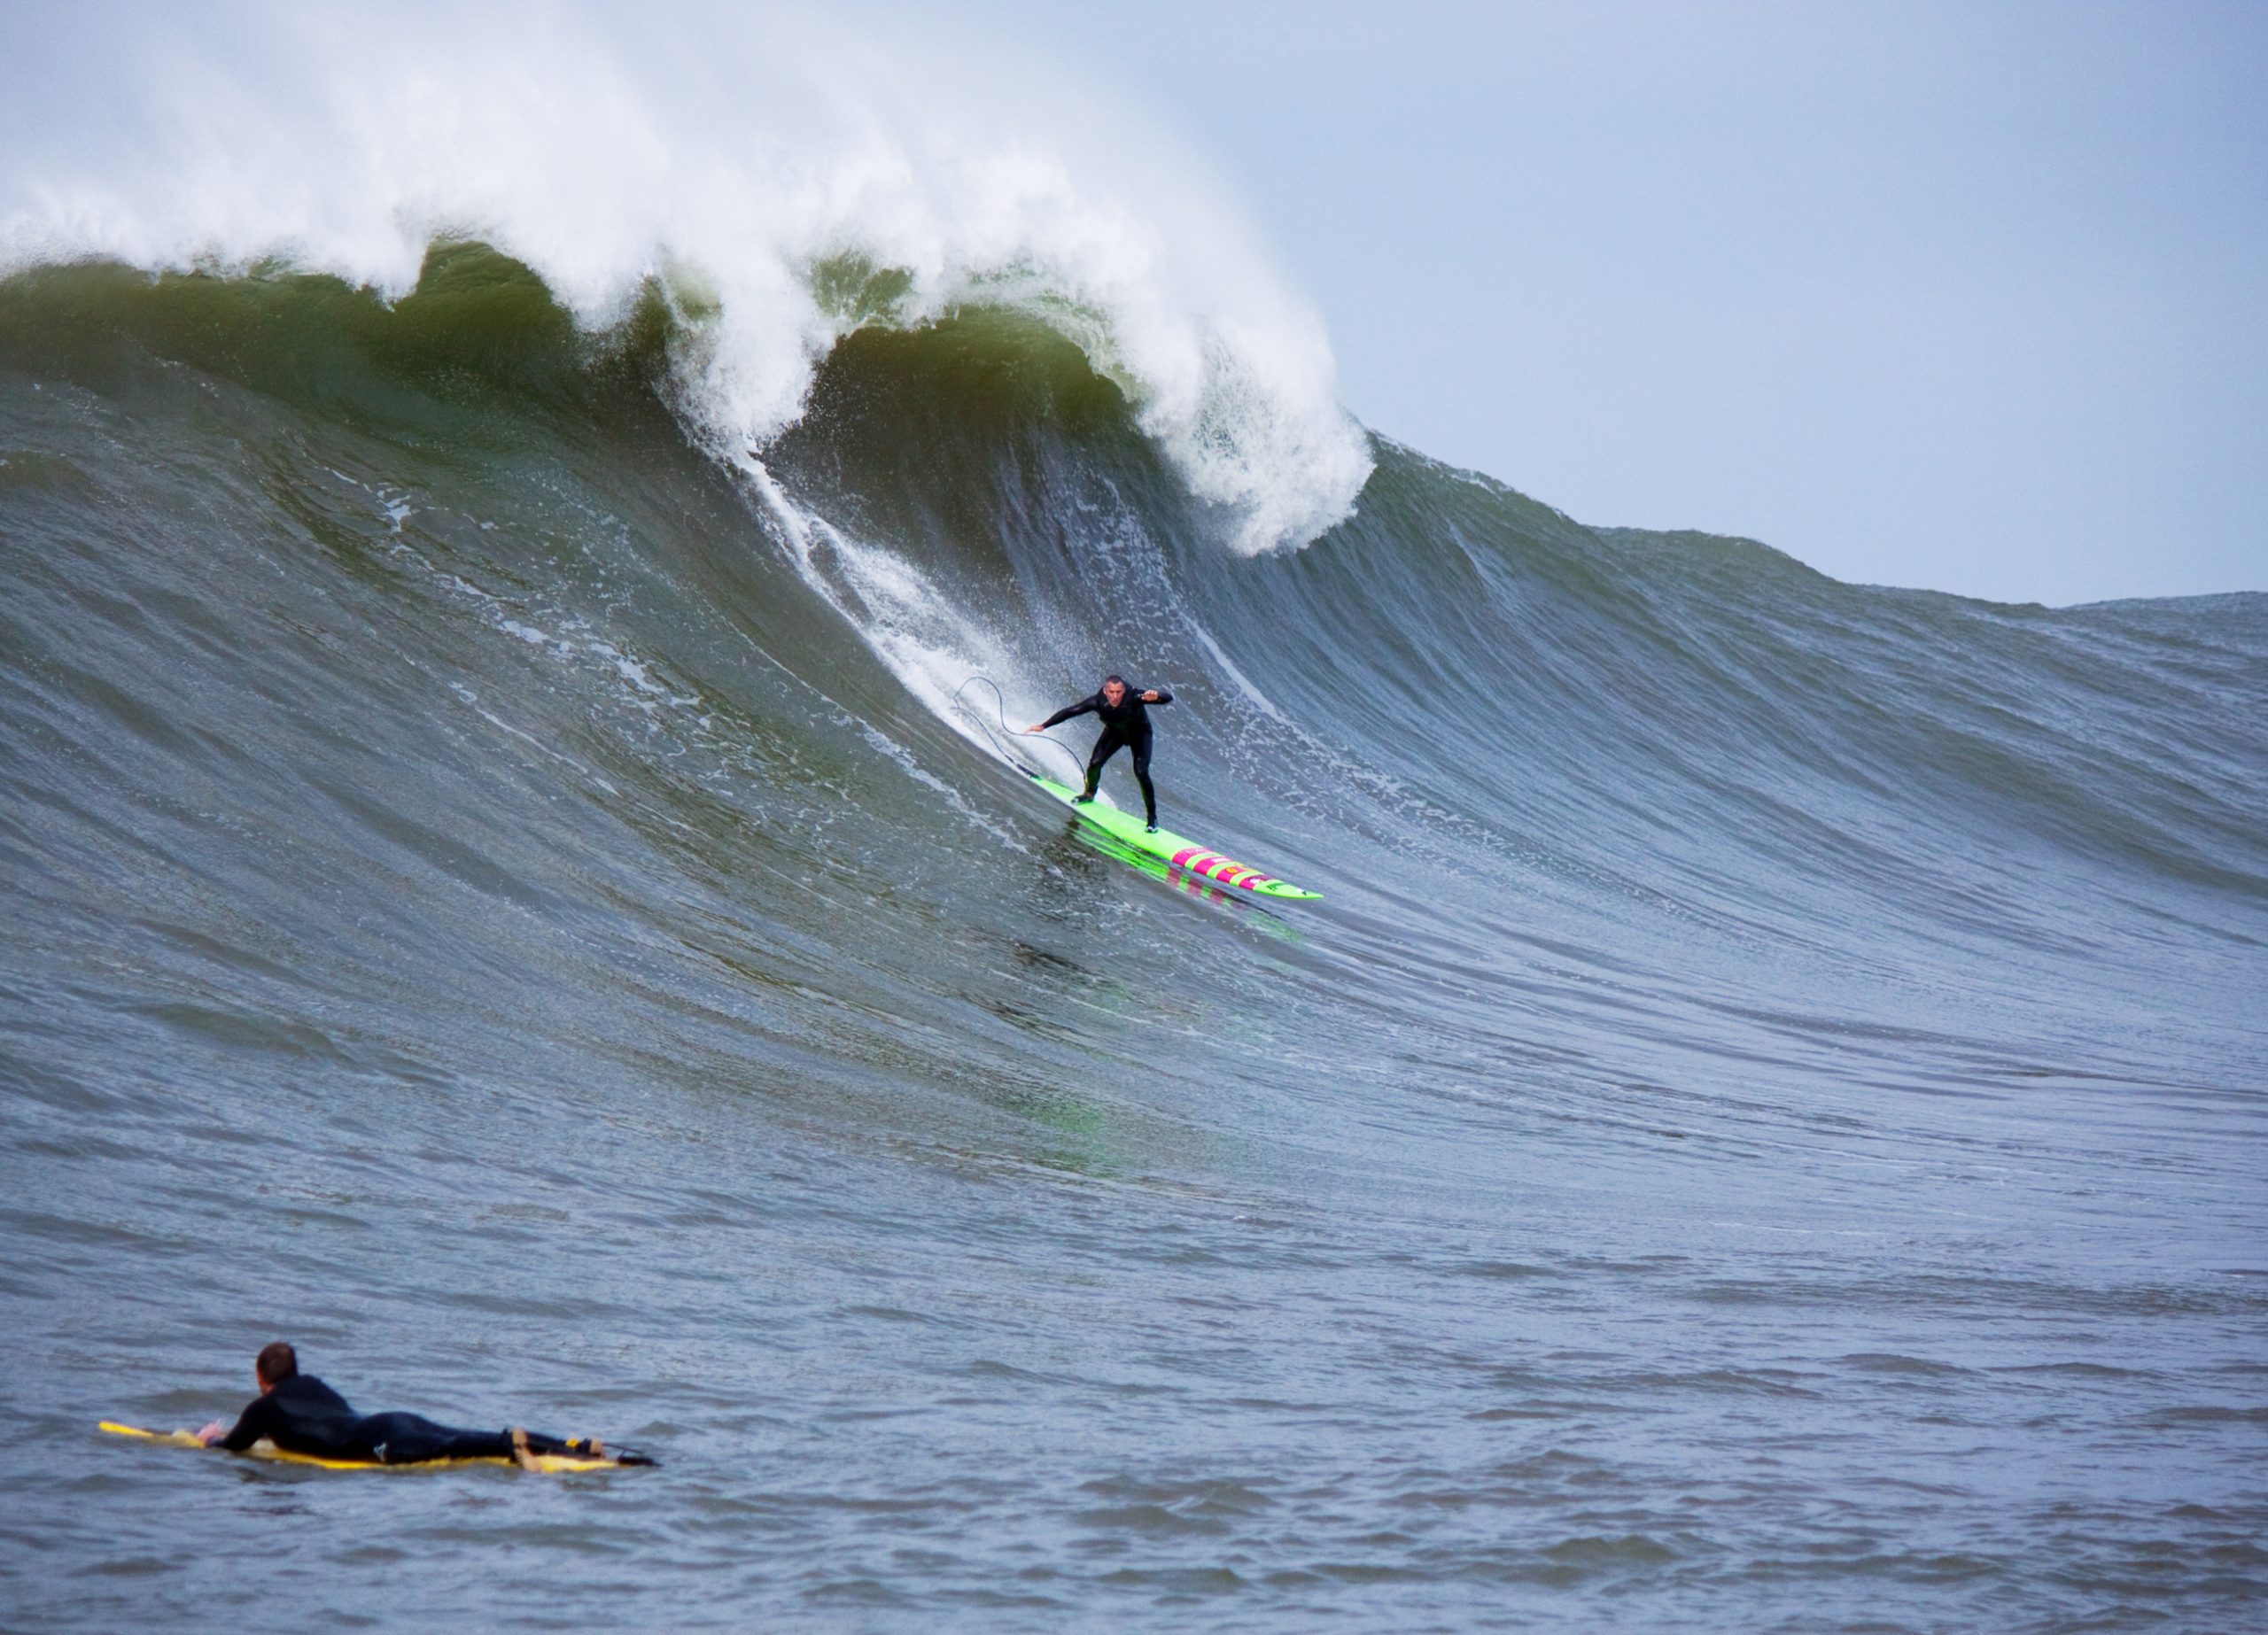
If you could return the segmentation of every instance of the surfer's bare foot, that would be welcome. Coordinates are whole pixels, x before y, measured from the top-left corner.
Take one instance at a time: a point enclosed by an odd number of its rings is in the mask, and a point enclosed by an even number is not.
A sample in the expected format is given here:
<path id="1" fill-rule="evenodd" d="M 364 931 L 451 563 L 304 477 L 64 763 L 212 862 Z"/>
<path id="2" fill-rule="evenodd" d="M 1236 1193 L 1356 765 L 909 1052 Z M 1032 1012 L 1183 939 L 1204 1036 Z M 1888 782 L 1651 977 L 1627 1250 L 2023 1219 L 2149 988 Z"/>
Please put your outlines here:
<path id="1" fill-rule="evenodd" d="M 514 1426 L 509 1431 L 512 1447 L 512 1456 L 516 1464 L 524 1470 L 535 1471 L 541 1469 L 537 1456 L 531 1449 L 527 1432 L 524 1428 Z"/>
<path id="2" fill-rule="evenodd" d="M 1080 794 L 1073 797 L 1073 803 L 1080 804 L 1091 803 L 1094 797 L 1089 794 Z"/>
<path id="3" fill-rule="evenodd" d="M 1158 833 L 1158 825 L 1154 823 L 1146 824 L 1145 833 L 1153 834 Z"/>

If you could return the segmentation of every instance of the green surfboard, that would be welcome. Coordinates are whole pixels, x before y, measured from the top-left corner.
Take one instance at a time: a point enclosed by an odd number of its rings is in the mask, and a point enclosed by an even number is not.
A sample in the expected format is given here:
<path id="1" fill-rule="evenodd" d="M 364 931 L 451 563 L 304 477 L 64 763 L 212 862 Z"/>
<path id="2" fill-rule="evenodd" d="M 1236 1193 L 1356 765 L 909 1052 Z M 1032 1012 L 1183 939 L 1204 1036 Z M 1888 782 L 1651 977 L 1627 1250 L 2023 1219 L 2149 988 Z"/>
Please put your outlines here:
<path id="1" fill-rule="evenodd" d="M 1076 791 L 1027 769 L 1025 775 L 1039 788 L 1069 807 L 1081 818 L 1129 848 L 1159 859 L 1176 869 L 1219 885 L 1281 900 L 1320 901 L 1321 894 L 1300 888 L 1169 831 L 1148 832 L 1139 816 L 1094 802 L 1078 803 Z"/>

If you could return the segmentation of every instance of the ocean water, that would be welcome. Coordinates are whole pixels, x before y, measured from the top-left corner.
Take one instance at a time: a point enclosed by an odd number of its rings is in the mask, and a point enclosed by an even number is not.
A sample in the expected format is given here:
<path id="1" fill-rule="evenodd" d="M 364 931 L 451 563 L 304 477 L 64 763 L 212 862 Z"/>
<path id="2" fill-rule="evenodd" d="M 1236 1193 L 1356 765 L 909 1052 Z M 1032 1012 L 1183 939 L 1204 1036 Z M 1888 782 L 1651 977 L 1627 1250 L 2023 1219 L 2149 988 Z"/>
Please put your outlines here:
<path id="1" fill-rule="evenodd" d="M 615 278 L 548 261 L 540 233 L 425 234 L 392 281 L 302 232 L 297 258 L 193 257 L 111 229 L 16 254 L 0 290 L 0 1619 L 12 1628 L 381 1628 L 2239 1630 L 2261 1620 L 2268 1529 L 2268 596 L 2041 608 L 1838 584 L 1754 541 L 1597 529 L 1344 422 L 1287 318 L 1267 345 L 1086 276 L 1042 234 L 923 258 L 903 232 L 818 259 L 771 244 L 794 298 L 657 262 Z M 279 1337 L 361 1407 L 608 1437 L 656 1454 L 663 1468 L 586 1477 L 312 1472 L 114 1442 L 96 1420 L 195 1426 L 243 1405 L 253 1351 Z M 1278 905 L 1115 856 L 1004 765 L 1000 740 L 1110 670 L 1166 687 L 1156 769 L 1166 823 L 1324 895 Z"/>

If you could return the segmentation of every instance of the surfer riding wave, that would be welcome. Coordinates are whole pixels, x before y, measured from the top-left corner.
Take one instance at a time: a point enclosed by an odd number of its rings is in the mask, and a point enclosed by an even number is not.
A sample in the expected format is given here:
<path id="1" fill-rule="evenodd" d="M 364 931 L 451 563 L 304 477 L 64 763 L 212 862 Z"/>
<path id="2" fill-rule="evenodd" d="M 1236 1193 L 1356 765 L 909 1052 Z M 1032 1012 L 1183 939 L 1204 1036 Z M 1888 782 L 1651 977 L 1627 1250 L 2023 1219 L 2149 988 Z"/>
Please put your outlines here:
<path id="1" fill-rule="evenodd" d="M 1099 716 L 1104 728 L 1094 745 L 1086 767 L 1083 792 L 1074 799 L 1080 804 L 1094 799 L 1104 766 L 1121 748 L 1131 748 L 1133 770 L 1144 798 L 1146 827 L 1153 833 L 1158 828 L 1155 792 L 1149 771 L 1153 734 L 1146 706 L 1171 703 L 1173 695 L 1158 688 L 1132 690 L 1121 676 L 1107 676 L 1098 692 L 1054 713 L 1045 721 L 1024 729 L 1027 734 L 1036 734 L 1077 716 L 1091 713 Z"/>

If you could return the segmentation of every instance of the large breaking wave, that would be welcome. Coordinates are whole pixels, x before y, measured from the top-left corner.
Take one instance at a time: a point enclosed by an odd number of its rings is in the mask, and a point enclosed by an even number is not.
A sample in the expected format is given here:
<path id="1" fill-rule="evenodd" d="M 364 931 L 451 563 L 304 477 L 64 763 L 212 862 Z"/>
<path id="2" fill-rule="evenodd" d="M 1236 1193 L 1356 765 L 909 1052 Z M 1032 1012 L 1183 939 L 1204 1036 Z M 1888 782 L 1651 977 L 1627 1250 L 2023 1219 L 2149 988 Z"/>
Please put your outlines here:
<path id="1" fill-rule="evenodd" d="M 835 1603 L 1037 1628 L 1102 1616 L 1182 1629 L 1210 1595 L 1259 1628 L 1494 1620 L 1513 1589 L 1572 1627 L 1661 1620 L 1972 1619 L 2229 1622 L 2257 1601 L 2261 1006 L 2268 908 L 2268 597 L 2045 609 L 1837 584 L 1751 540 L 1600 529 L 1350 425 L 1310 315 L 1204 219 L 876 89 L 855 41 L 820 84 L 724 23 L 700 47 L 600 49 L 596 27 L 548 12 L 510 74 L 494 39 L 322 23 L 183 79 L 122 134 L 11 142 L 0 336 L 0 1133 L 21 1368 L 9 1429 L 46 1497 L 11 1538 L 61 1563 L 23 1621 L 132 1622 L 153 1561 L 179 1561 L 245 1619 L 513 1617 L 564 1604 L 730 1624 Z M 240 1511 L 85 1466 L 95 1414 L 217 1413 L 270 1321 L 406 1390 L 533 1392 L 656 1440 L 670 1484 L 454 1509 L 408 1574 L 352 1507 L 294 1516 L 326 1585 L 279 1585 Z M 1156 767 L 1169 824 L 1325 895 L 1300 915 L 1138 871 L 1003 771 L 996 740 L 1111 670 L 1171 687 Z"/>

